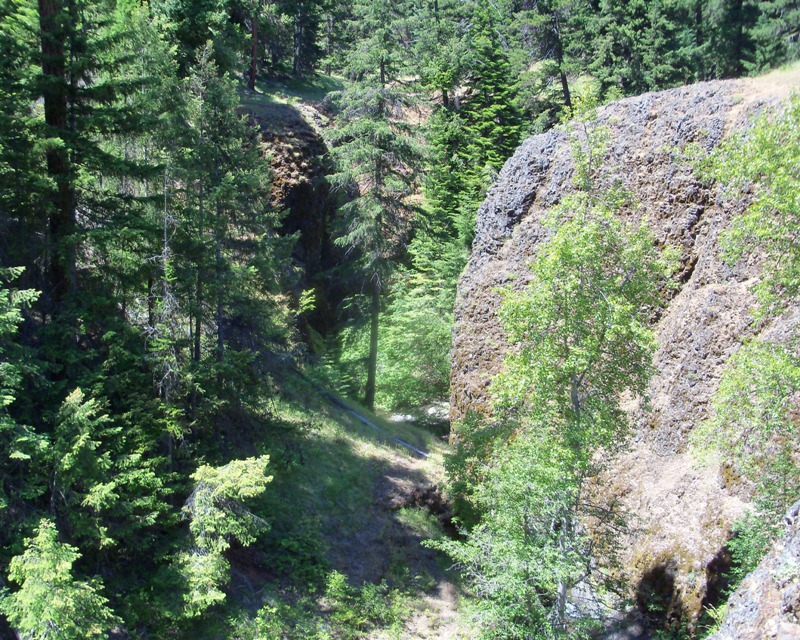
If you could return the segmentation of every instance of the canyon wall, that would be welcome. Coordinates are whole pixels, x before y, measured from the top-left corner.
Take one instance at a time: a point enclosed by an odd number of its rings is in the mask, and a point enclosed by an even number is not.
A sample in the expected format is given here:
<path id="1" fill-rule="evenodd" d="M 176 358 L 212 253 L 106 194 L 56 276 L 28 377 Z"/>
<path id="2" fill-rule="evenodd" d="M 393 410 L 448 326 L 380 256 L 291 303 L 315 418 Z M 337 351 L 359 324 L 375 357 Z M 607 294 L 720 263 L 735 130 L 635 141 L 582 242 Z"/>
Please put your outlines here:
<path id="1" fill-rule="evenodd" d="M 800 320 L 800 314 L 790 313 L 770 323 L 756 323 L 751 314 L 755 301 L 751 289 L 761 270 L 758 255 L 730 267 L 720 259 L 720 235 L 747 203 L 725 199 L 717 186 L 701 184 L 684 152 L 690 144 L 706 154 L 734 131 L 744 129 L 760 109 L 781 104 L 800 83 L 800 73 L 795 70 L 750 80 L 710 82 L 626 99 L 599 108 L 595 125 L 606 127 L 610 135 L 601 173 L 606 183 L 621 181 L 639 203 L 620 215 L 647 220 L 660 246 L 673 245 L 681 251 L 681 263 L 671 301 L 656 323 L 658 346 L 647 402 L 640 398 L 628 407 L 634 432 L 628 447 L 599 482 L 607 498 L 620 498 L 632 515 L 623 561 L 627 576 L 638 593 L 658 596 L 664 621 L 695 618 L 704 603 L 713 603 L 720 589 L 719 576 L 727 561 L 723 548 L 732 522 L 741 513 L 748 493 L 718 467 L 701 467 L 689 452 L 688 435 L 705 418 L 725 364 L 746 338 L 759 334 L 777 340 Z M 524 288 L 529 279 L 529 263 L 547 234 L 541 216 L 572 189 L 573 166 L 567 133 L 555 130 L 527 139 L 506 164 L 479 211 L 473 253 L 459 284 L 456 307 L 451 380 L 451 418 L 457 420 L 470 412 L 491 413 L 488 392 L 491 377 L 500 370 L 506 342 L 497 314 L 500 287 Z"/>

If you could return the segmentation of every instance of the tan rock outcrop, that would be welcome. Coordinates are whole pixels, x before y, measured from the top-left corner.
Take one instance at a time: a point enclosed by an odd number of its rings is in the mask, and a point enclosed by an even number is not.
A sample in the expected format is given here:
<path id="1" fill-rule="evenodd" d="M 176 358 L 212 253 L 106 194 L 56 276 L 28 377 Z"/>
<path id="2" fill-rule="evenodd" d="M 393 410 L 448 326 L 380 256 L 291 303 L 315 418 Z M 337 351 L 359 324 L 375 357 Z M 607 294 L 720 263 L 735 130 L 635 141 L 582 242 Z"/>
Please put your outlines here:
<path id="1" fill-rule="evenodd" d="M 762 327 L 750 315 L 755 302 L 751 287 L 761 272 L 757 255 L 731 267 L 721 261 L 719 237 L 746 203 L 726 200 L 718 188 L 701 184 L 682 151 L 691 143 L 707 154 L 733 130 L 743 129 L 761 108 L 781 103 L 800 82 L 800 73 L 751 80 L 712 82 L 630 98 L 601 107 L 597 120 L 610 134 L 603 172 L 606 182 L 620 181 L 638 199 L 638 206 L 621 214 L 630 218 L 647 218 L 659 245 L 676 245 L 682 254 L 677 290 L 656 323 L 658 350 L 654 357 L 655 373 L 649 388 L 649 402 L 635 401 L 629 410 L 634 430 L 629 447 L 601 481 L 605 495 L 619 497 L 634 516 L 623 562 L 632 586 L 663 589 L 663 585 L 647 585 L 653 576 L 669 575 L 669 593 L 664 595 L 669 616 L 693 618 L 711 593 L 730 525 L 740 513 L 747 494 L 717 469 L 700 468 L 688 452 L 688 435 L 705 418 L 725 364 L 746 337 L 767 332 L 779 337 L 796 319 L 794 313 Z M 500 300 L 497 289 L 503 286 L 524 287 L 529 277 L 528 265 L 547 233 L 541 222 L 542 215 L 572 188 L 573 165 L 567 135 L 557 130 L 528 139 L 507 163 L 479 212 L 473 254 L 459 284 L 452 355 L 451 417 L 457 420 L 470 411 L 489 413 L 488 385 L 501 366 L 506 340 L 496 314 Z"/>

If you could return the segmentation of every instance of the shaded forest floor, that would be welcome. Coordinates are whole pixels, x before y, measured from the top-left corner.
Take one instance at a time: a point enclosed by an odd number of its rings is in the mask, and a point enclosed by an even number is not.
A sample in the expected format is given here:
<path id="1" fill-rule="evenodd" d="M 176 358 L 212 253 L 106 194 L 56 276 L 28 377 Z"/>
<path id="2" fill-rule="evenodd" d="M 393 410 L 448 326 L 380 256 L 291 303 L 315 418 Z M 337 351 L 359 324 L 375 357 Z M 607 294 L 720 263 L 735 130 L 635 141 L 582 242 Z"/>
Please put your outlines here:
<path id="1" fill-rule="evenodd" d="M 424 540 L 453 534 L 448 504 L 440 489 L 443 479 L 443 457 L 447 449 L 444 438 L 406 422 L 389 422 L 360 408 L 323 395 L 313 385 L 296 381 L 287 383 L 273 406 L 274 421 L 252 440 L 257 451 L 270 453 L 273 478 L 259 511 L 268 515 L 271 530 L 251 547 L 234 549 L 229 558 L 233 569 L 226 620 L 233 616 L 242 620 L 237 637 L 263 640 L 272 638 L 391 639 L 437 638 L 448 639 L 466 638 L 466 627 L 458 611 L 467 597 L 447 556 L 422 546 Z M 398 439 L 429 454 L 423 457 L 401 444 Z M 202 637 L 216 637 L 206 619 Z M 346 586 L 332 584 L 343 576 Z"/>

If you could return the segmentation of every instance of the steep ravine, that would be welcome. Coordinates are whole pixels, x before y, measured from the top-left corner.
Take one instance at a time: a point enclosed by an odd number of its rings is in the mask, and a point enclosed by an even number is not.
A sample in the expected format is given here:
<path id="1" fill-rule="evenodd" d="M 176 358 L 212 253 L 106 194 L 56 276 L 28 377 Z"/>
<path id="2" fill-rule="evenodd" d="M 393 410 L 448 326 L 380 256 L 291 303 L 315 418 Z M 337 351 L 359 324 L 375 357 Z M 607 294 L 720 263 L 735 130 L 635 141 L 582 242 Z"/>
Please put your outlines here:
<path id="1" fill-rule="evenodd" d="M 731 525 L 747 500 L 746 488 L 734 485 L 716 468 L 700 468 L 688 450 L 688 435 L 705 417 L 725 364 L 746 338 L 760 333 L 777 340 L 799 319 L 793 312 L 768 325 L 758 325 L 750 314 L 755 301 L 750 288 L 761 270 L 757 256 L 729 268 L 719 258 L 719 236 L 745 203 L 725 201 L 716 187 L 702 186 L 682 152 L 692 142 L 706 154 L 731 132 L 746 127 L 754 113 L 768 105 L 780 104 L 800 82 L 800 72 L 796 69 L 753 80 L 712 82 L 626 99 L 600 108 L 597 119 L 611 134 L 602 172 L 609 181 L 619 180 L 635 195 L 639 205 L 623 214 L 631 219 L 646 217 L 660 245 L 676 245 L 682 253 L 676 291 L 656 326 L 659 347 L 654 359 L 655 373 L 649 388 L 649 402 L 633 401 L 628 409 L 635 429 L 630 446 L 600 481 L 601 493 L 608 499 L 619 497 L 631 513 L 631 533 L 624 547 L 623 567 L 635 592 L 659 594 L 661 620 L 694 620 L 703 605 L 717 598 L 719 572 L 727 566 L 723 548 Z M 570 189 L 573 167 L 567 136 L 558 130 L 527 139 L 507 163 L 479 212 L 473 254 L 459 284 L 456 307 L 451 380 L 451 417 L 457 420 L 470 411 L 489 412 L 488 384 L 501 365 L 506 342 L 497 315 L 500 286 L 524 287 L 529 277 L 528 264 L 546 233 L 540 217 Z"/>

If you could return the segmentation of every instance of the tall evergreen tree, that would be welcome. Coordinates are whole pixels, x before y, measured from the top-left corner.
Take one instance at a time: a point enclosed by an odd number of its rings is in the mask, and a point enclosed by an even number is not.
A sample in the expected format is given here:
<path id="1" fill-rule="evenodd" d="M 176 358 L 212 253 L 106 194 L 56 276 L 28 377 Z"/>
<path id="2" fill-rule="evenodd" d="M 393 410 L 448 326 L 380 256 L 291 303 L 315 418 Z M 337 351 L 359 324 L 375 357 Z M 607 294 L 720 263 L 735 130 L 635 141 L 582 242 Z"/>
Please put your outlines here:
<path id="1" fill-rule="evenodd" d="M 509 61 L 499 36 L 494 12 L 486 7 L 478 6 L 473 14 L 469 40 L 472 53 L 471 65 L 466 78 L 465 102 L 461 115 L 465 124 L 467 145 L 460 152 L 464 157 L 467 170 L 467 188 L 461 199 L 463 214 L 469 218 L 469 227 L 474 227 L 474 216 L 486 190 L 507 159 L 517 149 L 522 133 L 522 119 L 517 103 L 516 86 Z"/>
<path id="2" fill-rule="evenodd" d="M 523 0 L 515 17 L 524 49 L 529 53 L 530 58 L 539 68 L 539 74 L 547 78 L 554 77 L 560 86 L 563 104 L 567 109 L 572 107 L 571 91 L 569 85 L 568 73 L 574 72 L 575 63 L 570 52 L 576 38 L 576 25 L 585 22 L 588 3 L 574 0 Z"/>
<path id="3" fill-rule="evenodd" d="M 339 96 L 339 112 L 336 125 L 328 140 L 333 145 L 331 153 L 338 171 L 329 177 L 333 186 L 341 190 L 351 190 L 347 201 L 340 208 L 342 230 L 335 242 L 356 254 L 365 281 L 364 285 L 369 299 L 370 340 L 364 404 L 374 407 L 377 369 L 379 316 L 382 296 L 386 288 L 386 280 L 401 241 L 414 216 L 416 208 L 409 199 L 415 188 L 421 152 L 407 124 L 391 119 L 392 111 L 403 106 L 405 96 L 393 88 L 380 84 L 374 76 L 368 81 L 354 83 Z"/>
<path id="4" fill-rule="evenodd" d="M 369 2 L 358 0 L 354 6 L 354 27 L 361 39 L 357 41 L 346 72 L 353 80 L 348 88 L 336 96 L 338 112 L 329 140 L 336 171 L 329 179 L 336 188 L 351 191 L 348 201 L 340 207 L 343 228 L 336 242 L 357 254 L 364 277 L 370 303 L 370 337 L 365 402 L 369 408 L 374 407 L 377 369 L 379 321 L 381 298 L 386 286 L 385 279 L 391 267 L 391 259 L 414 216 L 415 207 L 409 199 L 415 189 L 421 156 L 420 148 L 408 124 L 398 117 L 409 104 L 409 97 L 395 84 L 404 58 L 401 44 L 405 31 L 397 26 L 403 15 L 403 5 L 387 1 Z"/>
<path id="5" fill-rule="evenodd" d="M 278 220 L 268 201 L 268 168 L 255 132 L 237 112 L 238 98 L 234 80 L 228 74 L 221 74 L 212 59 L 212 48 L 207 46 L 187 81 L 186 128 L 180 133 L 181 153 L 174 169 L 177 191 L 173 204 L 178 220 L 175 232 L 172 267 L 180 282 L 178 294 L 190 316 L 190 354 L 198 375 L 205 376 L 212 372 L 219 384 L 232 383 L 246 375 L 247 368 L 238 375 L 229 369 L 238 352 L 251 352 L 257 346 L 265 349 L 285 338 L 284 325 L 276 304 L 280 280 L 281 262 L 285 256 L 275 235 Z M 249 313 L 246 322 L 242 314 L 245 307 Z"/>

